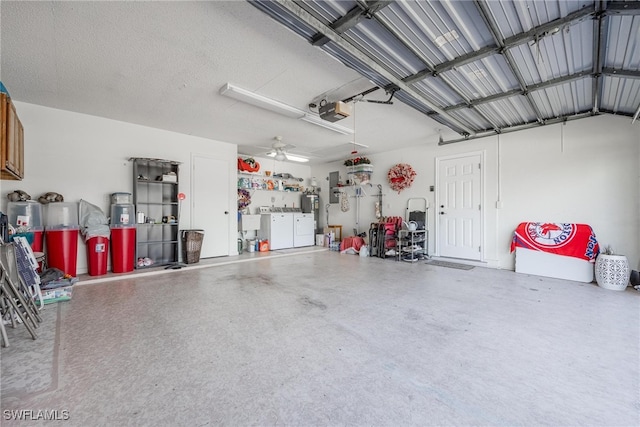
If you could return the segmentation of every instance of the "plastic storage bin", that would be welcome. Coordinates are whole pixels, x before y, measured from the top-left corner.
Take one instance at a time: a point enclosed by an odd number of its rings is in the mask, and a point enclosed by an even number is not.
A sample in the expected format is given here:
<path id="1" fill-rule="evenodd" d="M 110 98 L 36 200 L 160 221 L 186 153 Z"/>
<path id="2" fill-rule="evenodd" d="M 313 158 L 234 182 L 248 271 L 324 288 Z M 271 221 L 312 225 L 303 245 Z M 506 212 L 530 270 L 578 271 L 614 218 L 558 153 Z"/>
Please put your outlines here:
<path id="1" fill-rule="evenodd" d="M 88 274 L 91 276 L 99 276 L 107 273 L 107 265 L 109 249 L 109 239 L 105 237 L 93 237 L 88 239 L 86 243 L 87 250 L 88 270 Z"/>
<path id="2" fill-rule="evenodd" d="M 182 230 L 182 239 L 183 257 L 183 261 L 187 264 L 199 263 L 203 239 L 204 237 L 204 230 L 197 229 L 195 230 Z"/>
<path id="3" fill-rule="evenodd" d="M 47 230 L 55 228 L 75 227 L 79 227 L 78 214 L 78 204 L 74 202 L 54 202 L 56 203 L 51 203 L 45 206 L 45 226 Z"/>
<path id="4" fill-rule="evenodd" d="M 110 225 L 115 226 L 134 226 L 136 222 L 136 213 L 133 204 L 111 204 L 111 214 Z"/>
<path id="5" fill-rule="evenodd" d="M 24 226 L 28 228 L 35 227 L 42 229 L 43 225 L 42 204 L 35 201 L 28 201 L 24 202 L 8 202 L 7 206 L 9 223 L 15 227 Z"/>
<path id="6" fill-rule="evenodd" d="M 124 226 L 112 225 L 110 229 L 111 233 L 111 269 L 113 273 L 119 273 L 130 272 L 134 270 L 135 263 L 136 229 L 135 225 L 131 226 Z"/>
<path id="7" fill-rule="evenodd" d="M 43 234 L 44 230 L 43 223 L 43 205 L 35 201 L 26 201 L 24 202 L 8 202 L 7 208 L 8 214 L 8 221 L 14 228 L 22 230 L 18 235 L 22 235 L 27 234 L 27 238 L 34 252 L 43 252 Z"/>

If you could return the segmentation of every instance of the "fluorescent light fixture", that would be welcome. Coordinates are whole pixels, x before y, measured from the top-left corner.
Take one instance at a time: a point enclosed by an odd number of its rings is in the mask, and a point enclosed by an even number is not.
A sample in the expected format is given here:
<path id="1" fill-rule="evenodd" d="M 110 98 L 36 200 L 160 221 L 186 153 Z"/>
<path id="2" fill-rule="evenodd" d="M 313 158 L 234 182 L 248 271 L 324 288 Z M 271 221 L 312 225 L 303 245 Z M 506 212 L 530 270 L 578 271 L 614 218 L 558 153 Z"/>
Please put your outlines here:
<path id="1" fill-rule="evenodd" d="M 310 114 L 305 114 L 301 119 L 301 120 L 323 127 L 344 135 L 352 134 L 354 133 L 352 129 L 341 126 L 331 122 L 326 121 L 322 119 L 318 116 Z"/>
<path id="2" fill-rule="evenodd" d="M 301 118 L 305 113 L 301 110 L 270 98 L 255 93 L 228 83 L 220 89 L 220 94 L 249 104 L 293 118 Z"/>
<path id="3" fill-rule="evenodd" d="M 261 108 L 292 118 L 303 120 L 341 134 L 353 134 L 353 130 L 324 120 L 318 116 L 309 114 L 304 111 L 276 100 L 255 93 L 243 88 L 227 83 L 219 91 L 220 94 L 246 103 Z"/>
<path id="4" fill-rule="evenodd" d="M 288 160 L 291 161 L 304 163 L 309 161 L 309 159 L 304 157 L 294 155 L 287 153 L 280 153 L 272 152 L 267 154 L 268 157 L 272 157 L 280 161 Z M 283 158 L 279 158 L 280 154 L 282 154 Z"/>

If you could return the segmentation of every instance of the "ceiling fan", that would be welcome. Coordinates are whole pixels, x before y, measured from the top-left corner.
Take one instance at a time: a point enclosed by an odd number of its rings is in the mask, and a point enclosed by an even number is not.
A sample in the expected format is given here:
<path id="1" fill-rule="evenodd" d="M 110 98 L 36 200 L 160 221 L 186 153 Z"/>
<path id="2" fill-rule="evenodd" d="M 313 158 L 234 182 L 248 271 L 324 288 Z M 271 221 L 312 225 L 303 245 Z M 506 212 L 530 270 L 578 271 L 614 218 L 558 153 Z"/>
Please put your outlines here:
<path id="1" fill-rule="evenodd" d="M 283 143 L 282 140 L 282 136 L 277 136 L 273 139 L 276 141 L 272 144 L 272 149 L 266 153 L 267 156 L 275 158 L 275 160 L 282 161 L 288 160 L 301 161 L 299 160 L 294 160 L 294 158 L 299 158 L 296 156 L 292 156 L 287 154 L 287 150 L 295 148 L 295 145 Z"/>

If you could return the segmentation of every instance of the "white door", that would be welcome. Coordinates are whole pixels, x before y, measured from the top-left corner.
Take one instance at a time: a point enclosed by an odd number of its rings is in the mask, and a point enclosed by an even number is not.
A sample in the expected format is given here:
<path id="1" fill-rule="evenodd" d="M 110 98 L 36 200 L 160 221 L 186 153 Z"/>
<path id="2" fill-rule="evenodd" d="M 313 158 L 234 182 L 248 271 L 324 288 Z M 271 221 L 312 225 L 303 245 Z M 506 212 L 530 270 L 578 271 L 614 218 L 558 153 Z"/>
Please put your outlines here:
<path id="1" fill-rule="evenodd" d="M 482 158 L 480 154 L 468 155 L 468 156 L 445 159 L 438 159 L 438 189 L 437 197 L 438 201 L 435 212 L 438 225 L 438 252 L 440 256 L 476 260 L 481 260 L 481 226 L 482 222 L 481 189 L 481 166 Z"/>
<path id="2" fill-rule="evenodd" d="M 191 223 L 193 229 L 201 229 L 205 231 L 200 258 L 205 258 L 229 255 L 229 230 L 231 217 L 229 203 L 229 166 L 227 162 L 219 159 L 202 156 L 192 156 L 192 186 Z"/>

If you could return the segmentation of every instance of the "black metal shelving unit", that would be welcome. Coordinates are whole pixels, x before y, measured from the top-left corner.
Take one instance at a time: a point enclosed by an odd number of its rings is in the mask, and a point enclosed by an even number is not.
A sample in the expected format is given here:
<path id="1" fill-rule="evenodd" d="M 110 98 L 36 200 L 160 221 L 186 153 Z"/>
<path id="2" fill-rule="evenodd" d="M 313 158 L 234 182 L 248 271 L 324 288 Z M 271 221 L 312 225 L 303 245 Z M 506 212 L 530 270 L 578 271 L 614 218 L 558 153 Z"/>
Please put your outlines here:
<path id="1" fill-rule="evenodd" d="M 136 241 L 136 268 L 146 268 L 177 263 L 179 258 L 179 203 L 178 198 L 179 188 L 178 175 L 180 163 L 171 160 L 144 158 L 132 158 L 133 164 L 134 202 L 138 215 L 143 214 L 146 222 L 137 222 Z M 140 260 L 144 262 L 140 265 Z"/>

